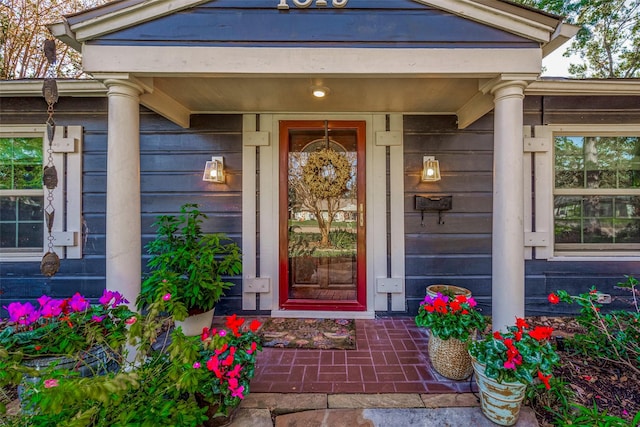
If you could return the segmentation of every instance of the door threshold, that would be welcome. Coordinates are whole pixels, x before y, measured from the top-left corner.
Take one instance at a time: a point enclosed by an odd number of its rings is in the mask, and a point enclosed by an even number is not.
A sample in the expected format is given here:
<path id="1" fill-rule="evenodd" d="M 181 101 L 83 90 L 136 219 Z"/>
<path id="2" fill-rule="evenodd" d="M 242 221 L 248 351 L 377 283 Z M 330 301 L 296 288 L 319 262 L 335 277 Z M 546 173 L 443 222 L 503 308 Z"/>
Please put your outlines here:
<path id="1" fill-rule="evenodd" d="M 335 319 L 375 319 L 375 312 L 371 311 L 327 311 L 305 310 L 271 310 L 271 317 L 278 318 L 312 318 Z"/>

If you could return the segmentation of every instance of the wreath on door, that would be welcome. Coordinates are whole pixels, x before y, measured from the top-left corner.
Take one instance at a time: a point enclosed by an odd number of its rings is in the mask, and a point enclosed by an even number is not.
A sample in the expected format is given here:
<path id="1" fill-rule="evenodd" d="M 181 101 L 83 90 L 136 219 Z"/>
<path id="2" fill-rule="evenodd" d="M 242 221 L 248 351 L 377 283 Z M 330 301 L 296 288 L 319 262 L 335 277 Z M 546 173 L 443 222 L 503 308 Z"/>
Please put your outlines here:
<path id="1" fill-rule="evenodd" d="M 312 195 L 323 200 L 330 197 L 341 197 L 347 190 L 347 184 L 352 176 L 352 167 L 351 163 L 344 154 L 339 153 L 332 149 L 328 148 L 324 148 L 310 154 L 305 165 L 303 167 L 303 179 Z"/>

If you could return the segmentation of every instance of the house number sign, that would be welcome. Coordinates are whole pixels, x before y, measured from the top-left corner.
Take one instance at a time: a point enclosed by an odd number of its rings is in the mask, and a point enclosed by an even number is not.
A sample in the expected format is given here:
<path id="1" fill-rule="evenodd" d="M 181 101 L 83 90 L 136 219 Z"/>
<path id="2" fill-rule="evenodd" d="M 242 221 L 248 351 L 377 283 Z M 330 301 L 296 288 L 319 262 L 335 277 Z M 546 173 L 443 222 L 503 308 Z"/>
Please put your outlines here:
<path id="1" fill-rule="evenodd" d="M 315 4 L 315 7 L 328 7 L 329 5 L 327 0 L 284 0 L 280 0 L 277 8 L 280 9 L 285 10 L 290 8 L 289 3 L 291 1 L 296 8 L 307 8 L 314 4 Z M 331 7 L 340 8 L 344 8 L 347 4 L 348 0 L 331 0 Z"/>

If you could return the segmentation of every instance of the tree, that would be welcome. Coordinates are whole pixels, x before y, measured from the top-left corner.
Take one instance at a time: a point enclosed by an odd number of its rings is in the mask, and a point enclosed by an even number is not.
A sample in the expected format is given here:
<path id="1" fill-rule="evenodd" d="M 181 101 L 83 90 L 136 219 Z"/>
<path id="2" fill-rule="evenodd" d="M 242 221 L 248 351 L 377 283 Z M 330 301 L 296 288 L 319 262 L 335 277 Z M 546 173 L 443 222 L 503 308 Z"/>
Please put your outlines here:
<path id="1" fill-rule="evenodd" d="M 63 16 L 106 3 L 109 0 L 0 0 L 0 79 L 42 78 L 47 76 L 48 63 L 42 51 L 44 39 L 52 37 L 46 25 L 54 22 L 61 21 Z M 82 75 L 80 63 L 80 53 L 56 40 L 57 60 L 54 77 L 78 78 Z"/>
<path id="2" fill-rule="evenodd" d="M 581 26 L 580 30 L 565 53 L 567 57 L 576 54 L 583 62 L 570 65 L 569 71 L 572 76 L 580 78 L 631 78 L 640 76 L 640 0 L 514 0 L 515 2 L 534 7 L 566 17 L 568 22 Z"/>
<path id="3" fill-rule="evenodd" d="M 350 203 L 355 192 L 355 182 L 351 188 L 345 188 L 344 193 L 338 196 L 321 197 L 310 188 L 305 182 L 303 175 L 303 166 L 308 159 L 308 153 L 296 152 L 298 153 L 290 153 L 289 183 L 290 193 L 290 202 L 293 209 L 301 211 L 306 211 L 311 213 L 317 221 L 321 236 L 320 247 L 326 247 L 330 246 L 329 235 L 332 224 L 337 214 L 341 211 Z M 355 173 L 355 153 L 345 153 L 344 155 L 349 164 L 349 181 Z"/>

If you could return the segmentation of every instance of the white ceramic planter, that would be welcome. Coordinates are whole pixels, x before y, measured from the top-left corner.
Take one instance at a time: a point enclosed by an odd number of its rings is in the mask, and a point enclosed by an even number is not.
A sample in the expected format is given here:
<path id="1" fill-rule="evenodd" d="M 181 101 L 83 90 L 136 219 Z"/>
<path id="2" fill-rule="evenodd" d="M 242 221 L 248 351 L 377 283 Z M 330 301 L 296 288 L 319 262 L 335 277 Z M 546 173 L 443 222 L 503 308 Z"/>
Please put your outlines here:
<path id="1" fill-rule="evenodd" d="M 200 314 L 189 316 L 183 321 L 175 321 L 175 327 L 182 327 L 182 332 L 187 336 L 193 336 L 200 335 L 204 327 L 210 328 L 211 326 L 215 310 L 215 306 L 214 309 Z"/>

